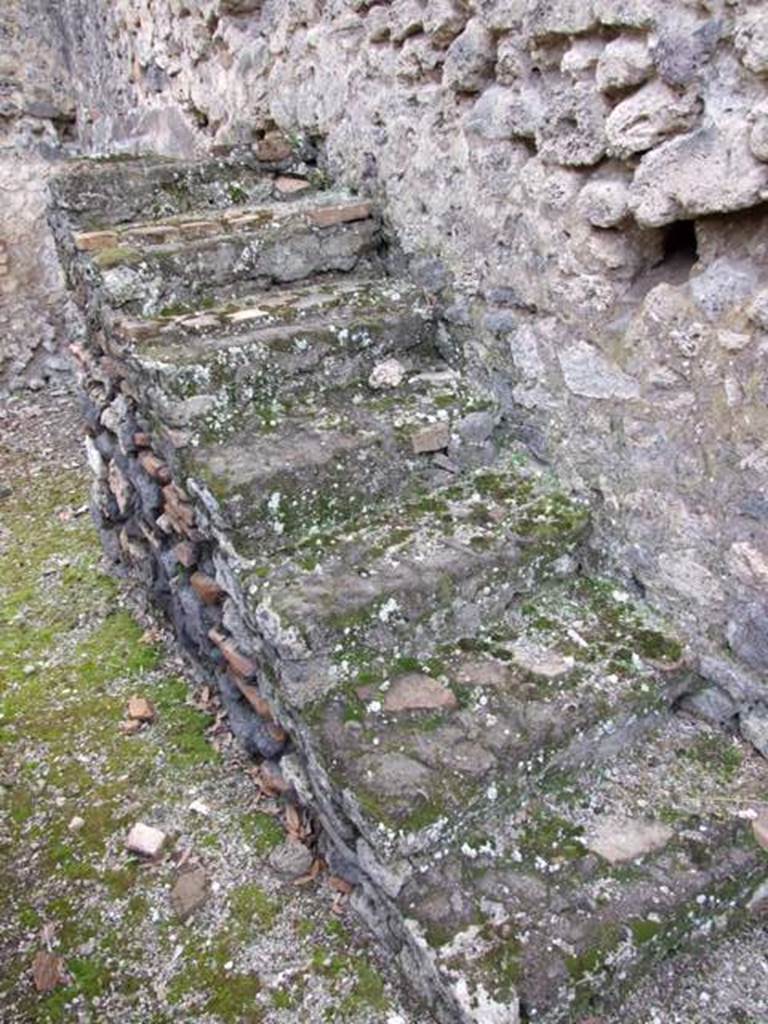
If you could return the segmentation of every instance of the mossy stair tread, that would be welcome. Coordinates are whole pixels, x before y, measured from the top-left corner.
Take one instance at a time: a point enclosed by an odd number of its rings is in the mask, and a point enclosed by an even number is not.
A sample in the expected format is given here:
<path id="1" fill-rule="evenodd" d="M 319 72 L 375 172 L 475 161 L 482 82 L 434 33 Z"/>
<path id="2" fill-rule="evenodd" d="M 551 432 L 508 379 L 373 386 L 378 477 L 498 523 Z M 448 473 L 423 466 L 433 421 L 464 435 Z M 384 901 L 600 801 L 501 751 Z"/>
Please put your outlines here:
<path id="1" fill-rule="evenodd" d="M 387 504 L 373 502 L 368 509 L 338 528 L 318 533 L 284 555 L 280 552 L 250 572 L 245 581 L 253 600 L 267 606 L 287 629 L 299 629 L 316 654 L 381 634 L 385 646 L 400 634 L 418 643 L 424 633 L 433 634 L 433 624 L 466 612 L 471 617 L 486 609 L 502 607 L 518 592 L 527 590 L 536 573 L 545 576 L 548 567 L 580 544 L 587 526 L 583 508 L 556 495 L 541 492 L 512 465 L 505 474 L 502 469 L 470 471 L 435 491 L 407 496 Z M 491 477 L 496 495 L 491 509 L 481 490 Z"/>
<path id="2" fill-rule="evenodd" d="M 654 961 L 744 921 L 746 903 L 767 874 L 764 856 L 752 837 L 750 825 L 737 812 L 760 801 L 760 770 L 750 758 L 735 764 L 736 744 L 702 722 L 680 722 L 671 715 L 662 720 L 655 734 L 628 745 L 611 759 L 561 780 L 559 786 L 534 788 L 527 795 L 491 792 L 473 817 L 436 824 L 429 847 L 409 853 L 409 876 L 397 898 L 404 916 L 418 923 L 448 969 L 463 958 L 476 961 L 476 975 L 490 990 L 502 980 L 493 975 L 504 961 L 507 982 L 514 981 L 526 1005 L 542 1020 L 557 1021 L 564 1007 L 595 1011 L 619 1004 L 627 985 Z"/>
<path id="3" fill-rule="evenodd" d="M 337 784 L 360 793 L 360 806 L 372 820 L 362 827 L 373 835 L 381 825 L 414 833 L 435 814 L 459 822 L 482 808 L 490 785 L 500 798 L 504 793 L 523 794 L 545 777 L 560 778 L 583 763 L 609 759 L 622 744 L 650 732 L 671 706 L 675 693 L 678 646 L 673 637 L 624 599 L 608 605 L 603 584 L 578 575 L 539 588 L 459 637 L 437 633 L 416 643 L 406 636 L 394 649 L 358 634 L 343 634 L 332 658 L 336 686 L 312 711 L 323 755 Z M 391 756 L 418 764 L 418 787 L 387 794 L 385 769 Z M 435 706 L 400 707 L 402 688 L 420 693 L 424 685 Z"/>
<path id="4" fill-rule="evenodd" d="M 248 236 L 264 241 L 307 231 L 322 231 L 372 219 L 374 210 L 370 203 L 343 192 L 323 192 L 289 202 L 277 201 L 240 206 L 234 205 L 224 210 L 192 211 L 187 213 L 117 225 L 110 231 L 108 225 L 104 235 L 115 235 L 104 240 L 105 247 L 95 249 L 94 260 L 98 266 L 111 261 L 115 249 L 124 249 L 134 260 L 138 254 L 150 258 L 154 251 L 191 253 L 236 236 Z M 75 234 L 75 243 L 83 243 L 82 235 Z"/>
<path id="5" fill-rule="evenodd" d="M 228 156 L 212 159 L 183 159 L 155 156 L 124 156 L 118 158 L 79 160 L 66 165 L 53 179 L 52 188 L 57 204 L 63 208 L 80 231 L 98 231 L 140 220 L 149 221 L 147 214 L 160 218 L 182 215 L 202 216 L 237 205 L 267 201 L 274 195 L 274 172 L 255 161 L 244 161 Z"/>
<path id="6" fill-rule="evenodd" d="M 150 368 L 187 366 L 224 358 L 222 351 L 232 351 L 234 360 L 240 351 L 251 360 L 259 358 L 259 345 L 266 345 L 268 354 L 278 355 L 287 346 L 300 355 L 314 340 L 313 334 L 336 334 L 338 344 L 354 346 L 357 339 L 351 332 L 362 332 L 359 343 L 365 345 L 365 327 L 423 320 L 426 324 L 433 318 L 422 289 L 409 282 L 395 279 L 336 277 L 298 286 L 280 287 L 241 297 L 236 302 L 188 310 L 168 310 L 161 316 L 138 319 L 127 318 L 117 322 L 114 329 L 119 343 L 128 347 L 139 364 L 149 364 Z"/>
<path id="7" fill-rule="evenodd" d="M 268 392 L 229 406 L 210 404 L 198 426 L 201 443 L 189 447 L 181 458 L 185 475 L 205 483 L 215 496 L 241 556 L 256 557 L 260 551 L 294 547 L 305 539 L 312 543 L 368 511 L 385 506 L 406 492 L 423 494 L 460 477 L 479 462 L 486 462 L 496 454 L 492 445 L 463 442 L 460 433 L 480 399 L 448 368 L 406 359 L 411 368 L 400 387 L 385 395 L 375 394 L 361 380 L 340 388 L 334 379 L 324 387 L 321 383 L 330 367 L 296 381 L 293 391 L 272 398 Z M 419 452 L 418 445 L 427 435 L 440 450 Z"/>

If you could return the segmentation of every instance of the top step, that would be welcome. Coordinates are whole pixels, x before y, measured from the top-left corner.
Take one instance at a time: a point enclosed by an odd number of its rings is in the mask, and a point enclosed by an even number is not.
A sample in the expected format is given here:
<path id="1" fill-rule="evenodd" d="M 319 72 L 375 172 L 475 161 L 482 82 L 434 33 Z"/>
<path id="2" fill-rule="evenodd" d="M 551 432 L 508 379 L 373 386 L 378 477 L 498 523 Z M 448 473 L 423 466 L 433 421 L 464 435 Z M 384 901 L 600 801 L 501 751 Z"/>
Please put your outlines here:
<path id="1" fill-rule="evenodd" d="M 70 165 L 55 177 L 51 187 L 56 205 L 65 212 L 73 228 L 83 231 L 98 230 L 105 227 L 178 215 L 224 210 L 232 206 L 254 205 L 309 192 L 313 186 L 304 175 L 296 173 L 302 165 L 295 161 L 283 161 L 281 165 L 241 155 L 202 161 L 167 159 L 159 157 L 119 158 L 82 160 Z"/>

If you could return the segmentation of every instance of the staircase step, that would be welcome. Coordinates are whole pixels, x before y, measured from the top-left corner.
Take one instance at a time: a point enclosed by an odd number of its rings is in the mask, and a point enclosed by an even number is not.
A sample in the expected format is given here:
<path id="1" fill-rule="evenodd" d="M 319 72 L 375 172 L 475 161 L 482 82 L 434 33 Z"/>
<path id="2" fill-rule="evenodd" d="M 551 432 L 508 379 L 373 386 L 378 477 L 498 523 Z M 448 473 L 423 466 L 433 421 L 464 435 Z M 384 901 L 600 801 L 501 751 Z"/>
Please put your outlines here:
<path id="1" fill-rule="evenodd" d="M 210 160 L 183 160 L 153 157 L 127 157 L 80 160 L 63 169 L 53 180 L 52 189 L 57 208 L 79 232 L 96 232 L 135 222 L 188 214 L 208 214 L 235 206 L 242 207 L 306 193 L 309 182 L 300 187 L 301 175 L 291 174 L 290 170 L 276 171 L 274 164 L 252 158 L 246 161 L 239 155 Z"/>
<path id="2" fill-rule="evenodd" d="M 80 249 L 70 268 L 89 327 L 89 343 L 76 351 L 86 378 L 90 462 L 95 470 L 94 513 L 112 558 L 131 569 L 168 613 L 180 640 L 222 695 L 233 730 L 254 756 L 283 759 L 285 774 L 318 815 L 332 872 L 353 883 L 353 904 L 389 945 L 414 989 L 443 1024 L 517 1023 L 519 996 L 526 1020 L 547 1024 L 581 1021 L 621 1005 L 624 992 L 651 964 L 736 922 L 767 870 L 744 816 L 765 791 L 759 763 L 725 734 L 680 715 L 676 704 L 690 686 L 679 643 L 621 589 L 583 574 L 590 515 L 583 504 L 564 495 L 512 445 L 496 401 L 444 362 L 429 309 L 418 289 L 384 278 L 376 262 L 377 222 L 367 204 L 338 192 L 202 216 L 182 204 L 148 222 L 134 178 L 113 226 L 70 211 Z M 107 211 L 111 184 L 96 192 L 95 213 Z M 382 359 L 395 356 L 391 380 L 380 380 Z M 147 203 L 166 187 L 162 176 L 146 190 Z"/>
<path id="3" fill-rule="evenodd" d="M 732 740 L 704 724 L 667 715 L 654 733 L 624 744 L 611 757 L 520 793 L 513 788 L 491 792 L 470 819 L 448 823 L 427 849 L 408 855 L 409 874 L 397 896 L 398 907 L 432 949 L 445 972 L 470 979 L 502 1005 L 515 990 L 530 1020 L 552 1024 L 579 1021 L 621 1006 L 629 986 L 658 962 L 743 923 L 745 906 L 766 876 L 765 857 L 738 811 L 760 804 L 761 768 L 754 753 L 737 763 L 742 751 Z M 397 776 L 390 773 L 390 786 L 397 787 Z"/>
<path id="4" fill-rule="evenodd" d="M 75 235 L 75 243 L 100 276 L 105 300 L 115 309 L 130 315 L 152 316 L 167 311 L 213 306 L 273 284 L 293 282 L 319 274 L 369 268 L 374 265 L 379 228 L 370 204 L 345 193 L 325 192 L 289 203 L 270 203 L 249 207 L 239 207 L 202 219 L 197 215 L 118 226 L 113 229 Z"/>
<path id="5" fill-rule="evenodd" d="M 280 400 L 261 394 L 262 409 L 248 415 L 247 405 L 207 414 L 208 433 L 226 439 L 191 446 L 181 460 L 187 477 L 203 480 L 218 500 L 223 518 L 236 540 L 240 554 L 246 558 L 308 540 L 317 543 L 324 533 L 405 491 L 424 493 L 457 478 L 465 469 L 488 463 L 497 455 L 492 437 L 498 418 L 491 403 L 465 387 L 460 377 L 447 367 L 414 362 L 399 388 L 378 395 L 363 381 L 343 387 L 323 385 L 321 376 Z"/>
<path id="6" fill-rule="evenodd" d="M 166 424 L 208 436 L 226 437 L 225 427 L 250 421 L 258 434 L 286 413 L 282 403 L 292 401 L 295 408 L 297 393 L 309 385 L 343 387 L 368 378 L 376 365 L 389 356 L 397 355 L 405 366 L 430 353 L 435 331 L 430 310 L 420 290 L 399 280 L 336 279 L 297 288 L 278 288 L 249 297 L 246 302 L 201 312 L 148 320 L 123 320 L 115 325 L 110 351 L 121 360 L 149 408 Z"/>

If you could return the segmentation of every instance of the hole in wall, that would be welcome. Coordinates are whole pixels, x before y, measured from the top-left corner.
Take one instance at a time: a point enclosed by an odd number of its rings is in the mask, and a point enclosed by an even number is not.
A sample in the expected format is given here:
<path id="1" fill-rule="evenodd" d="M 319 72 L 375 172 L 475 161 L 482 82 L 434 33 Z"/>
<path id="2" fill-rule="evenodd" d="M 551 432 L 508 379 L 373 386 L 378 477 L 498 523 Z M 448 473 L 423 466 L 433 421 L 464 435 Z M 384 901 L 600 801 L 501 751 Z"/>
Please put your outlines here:
<path id="1" fill-rule="evenodd" d="M 672 223 L 665 227 L 662 242 L 662 264 L 679 267 L 686 267 L 689 271 L 698 260 L 698 246 L 694 221 L 687 220 Z"/>

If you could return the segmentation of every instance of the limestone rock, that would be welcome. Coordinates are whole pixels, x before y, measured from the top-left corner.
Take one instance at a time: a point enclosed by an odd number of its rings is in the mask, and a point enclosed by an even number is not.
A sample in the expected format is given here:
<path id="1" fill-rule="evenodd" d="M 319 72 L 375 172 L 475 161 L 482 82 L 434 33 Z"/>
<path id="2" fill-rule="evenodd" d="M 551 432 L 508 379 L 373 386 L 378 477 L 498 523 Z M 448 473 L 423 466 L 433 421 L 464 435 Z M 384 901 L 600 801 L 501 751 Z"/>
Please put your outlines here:
<path id="1" fill-rule="evenodd" d="M 198 866 L 179 875 L 171 891 L 170 899 L 175 915 L 183 922 L 189 919 L 195 911 L 205 904 L 208 896 L 208 878 L 205 870 Z"/>
<path id="2" fill-rule="evenodd" d="M 764 288 L 756 292 L 747 312 L 747 316 L 752 323 L 761 330 L 768 332 L 768 288 Z"/>
<path id="3" fill-rule="evenodd" d="M 402 383 L 405 375 L 405 368 L 399 360 L 395 359 L 387 359 L 375 365 L 368 379 L 369 386 L 374 390 L 396 388 Z"/>
<path id="4" fill-rule="evenodd" d="M 613 152 L 624 157 L 652 149 L 672 135 L 688 131 L 694 124 L 700 109 L 698 97 L 692 92 L 680 94 L 659 81 L 649 83 L 616 106 L 606 120 L 605 129 L 608 141 Z"/>
<path id="5" fill-rule="evenodd" d="M 629 862 L 664 847 L 674 835 L 672 829 L 662 823 L 639 820 L 617 819 L 609 819 L 598 823 L 585 838 L 586 847 L 612 864 Z"/>
<path id="6" fill-rule="evenodd" d="M 742 209 L 763 201 L 768 194 L 768 170 L 753 157 L 749 149 L 749 130 L 746 124 L 732 120 L 720 126 L 711 125 L 667 142 L 642 158 L 631 187 L 631 206 L 639 223 L 644 226 L 660 226 L 677 220 Z"/>
<path id="7" fill-rule="evenodd" d="M 420 673 L 410 673 L 396 679 L 387 691 L 383 701 L 383 707 L 385 711 L 394 713 L 413 710 L 425 710 L 450 709 L 457 707 L 456 697 L 450 689 L 438 680 Z"/>
<path id="8" fill-rule="evenodd" d="M 531 0 L 527 7 L 525 27 L 533 37 L 542 37 L 562 35 L 572 35 L 588 31 L 596 25 L 592 0 Z"/>
<path id="9" fill-rule="evenodd" d="M 558 164 L 570 167 L 590 166 L 599 162 L 606 153 L 605 120 L 608 108 L 603 97 L 587 82 L 578 82 L 570 86 L 554 90 L 547 98 L 545 113 L 541 120 L 536 135 L 540 158 L 547 163 Z"/>
<path id="10" fill-rule="evenodd" d="M 148 858 L 156 858 L 161 852 L 167 839 L 166 833 L 157 828 L 138 822 L 131 829 L 126 840 L 126 846 L 129 851 Z"/>
<path id="11" fill-rule="evenodd" d="M 768 75 L 768 22 L 764 10 L 758 9 L 745 14 L 737 24 L 734 40 L 736 49 L 744 66 L 757 75 Z"/>
<path id="12" fill-rule="evenodd" d="M 419 429 L 411 435 L 412 450 L 416 454 L 430 453 L 445 449 L 449 446 L 451 437 L 450 427 L 445 423 L 441 422 L 428 425 Z"/>
<path id="13" fill-rule="evenodd" d="M 632 38 L 619 38 L 608 44 L 597 62 L 596 79 L 598 88 L 604 92 L 612 92 L 643 84 L 650 76 L 653 69 L 653 61 L 645 43 Z"/>
<path id="14" fill-rule="evenodd" d="M 313 861 L 313 854 L 306 845 L 294 839 L 287 839 L 272 850 L 268 859 L 270 865 L 279 876 L 286 880 L 294 880 L 305 875 L 310 871 Z"/>
<path id="15" fill-rule="evenodd" d="M 446 53 L 444 72 L 445 83 L 456 92 L 474 93 L 480 91 L 490 80 L 495 60 L 495 49 L 493 39 L 479 18 L 474 18 L 468 22 L 464 30 L 451 44 Z"/>
<path id="16" fill-rule="evenodd" d="M 578 197 L 577 208 L 589 223 L 598 228 L 611 228 L 621 223 L 629 213 L 629 189 L 627 184 L 620 180 L 593 180 L 585 185 Z"/>
<path id="17" fill-rule="evenodd" d="M 639 384 L 607 359 L 596 348 L 583 341 L 574 344 L 557 354 L 566 384 L 570 391 L 577 395 L 600 399 L 633 399 L 639 397 L 640 391 Z"/>

